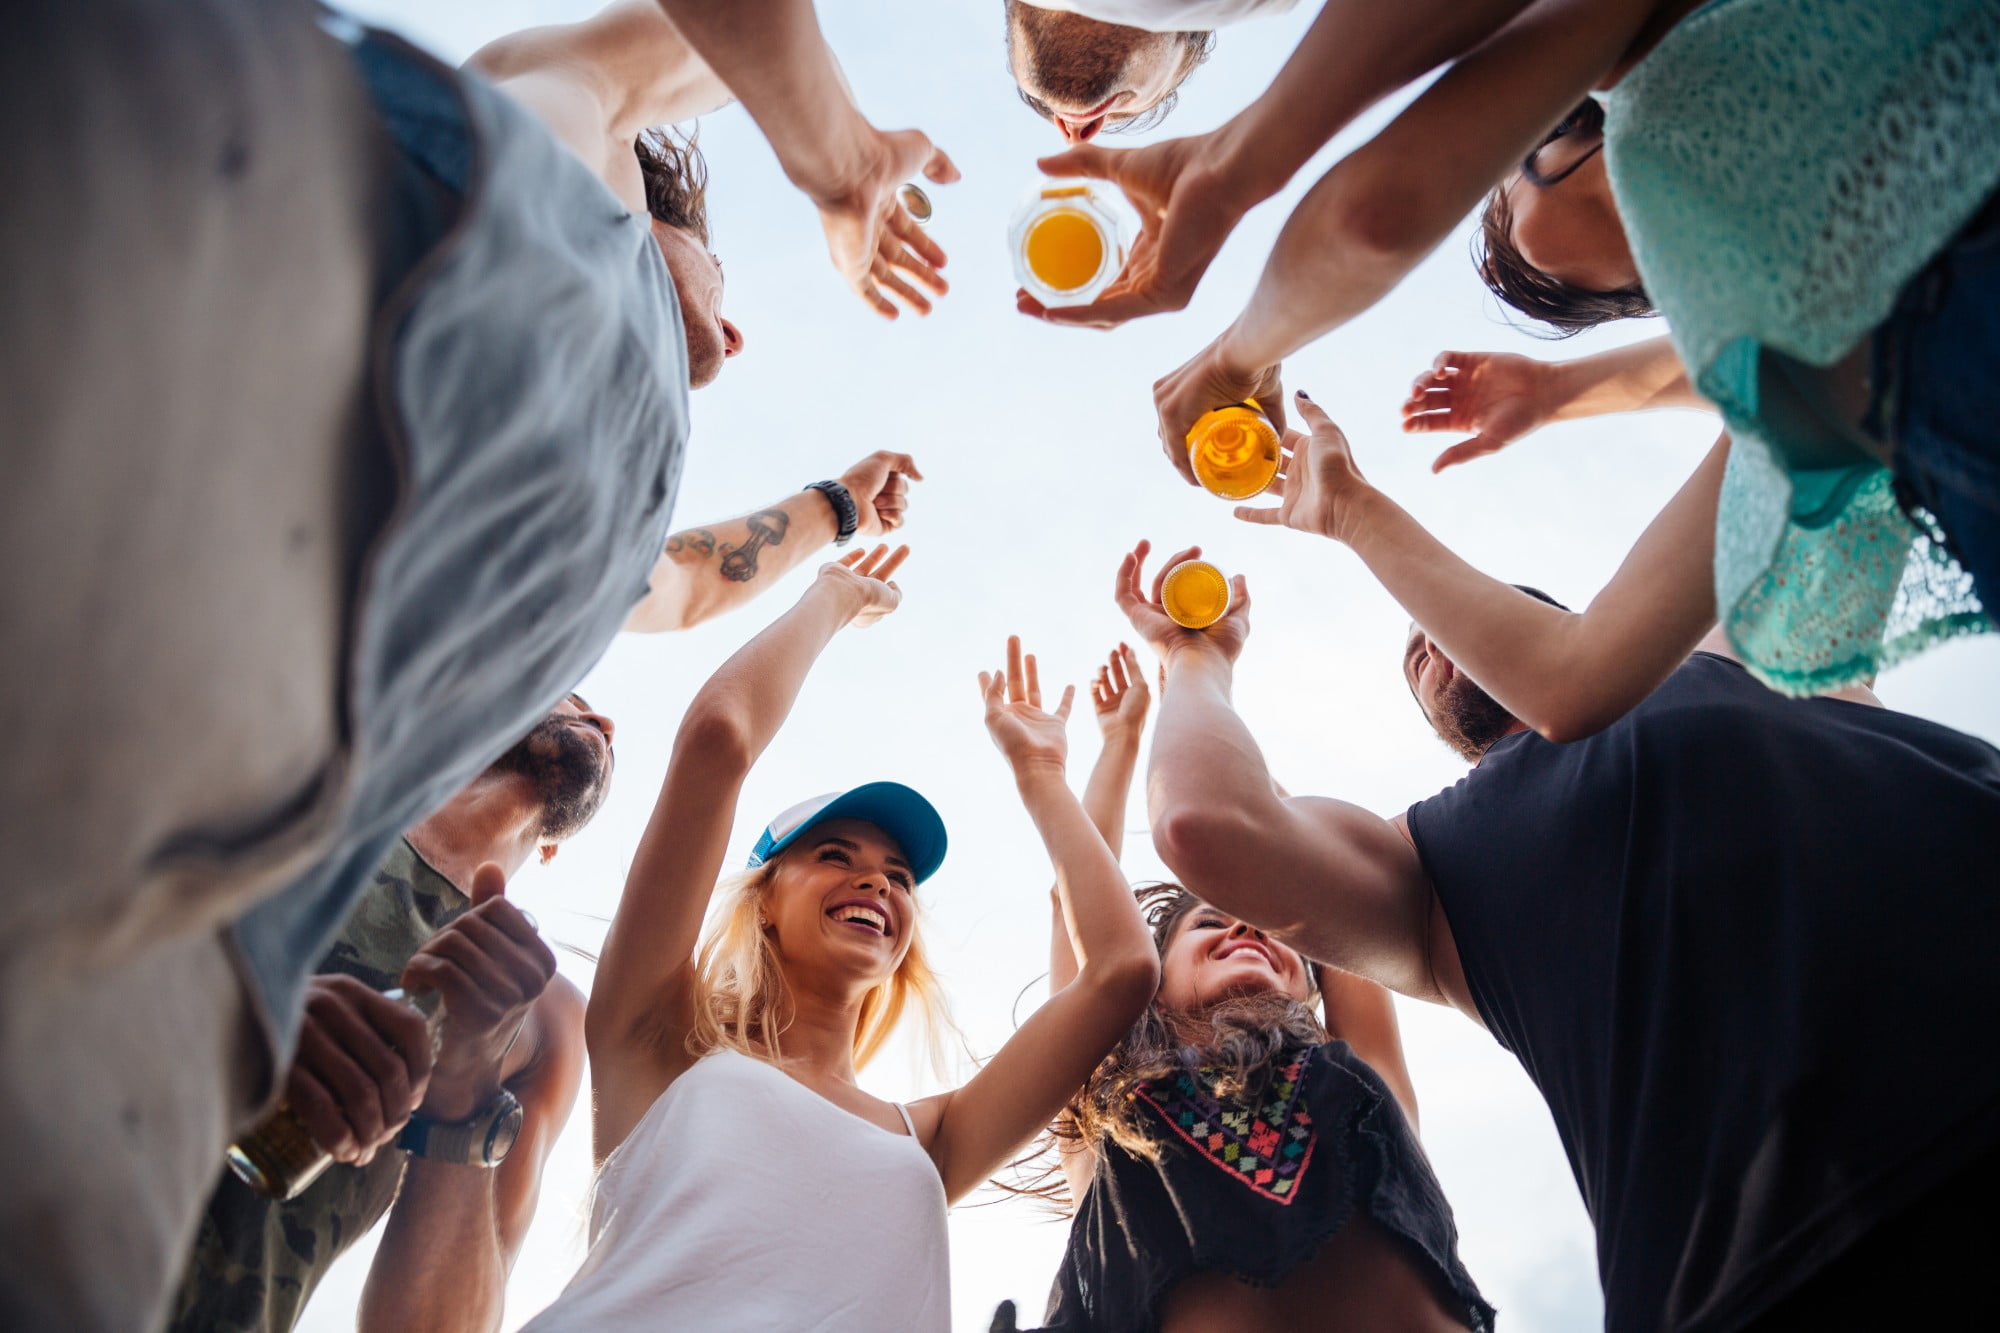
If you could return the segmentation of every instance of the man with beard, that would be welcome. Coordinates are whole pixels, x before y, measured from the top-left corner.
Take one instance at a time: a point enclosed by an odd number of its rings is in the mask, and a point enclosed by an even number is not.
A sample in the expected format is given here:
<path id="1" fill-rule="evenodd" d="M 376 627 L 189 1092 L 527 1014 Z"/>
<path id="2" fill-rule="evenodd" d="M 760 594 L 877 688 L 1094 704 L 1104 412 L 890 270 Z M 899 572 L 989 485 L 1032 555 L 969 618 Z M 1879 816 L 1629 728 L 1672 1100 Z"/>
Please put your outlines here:
<path id="1" fill-rule="evenodd" d="M 1180 629 L 1139 586 L 1144 543 L 1120 567 L 1118 603 L 1165 661 L 1167 678 L 1147 787 L 1159 855 L 1187 889 L 1321 961 L 1464 1013 L 1515 1055 L 1547 1101 L 1596 1231 L 1608 1330 L 1943 1326 L 1983 1293 L 1985 1258 L 2000 1235 L 1989 1205 L 2000 1176 L 2000 1068 L 1984 1057 L 2000 1015 L 1990 959 L 2000 943 L 2000 751 L 1978 739 L 1881 707 L 1870 693 L 1799 701 L 1768 692 L 1710 639 L 1638 705 L 1605 727 L 1560 744 L 1526 724 L 1442 648 L 1447 640 L 1502 663 L 1514 619 L 1564 618 L 1563 609 L 1478 574 L 1426 535 L 1395 561 L 1378 549 L 1415 522 L 1359 478 L 1336 427 L 1301 395 L 1312 439 L 1294 435 L 1279 509 L 1258 511 L 1298 530 L 1370 546 L 1370 567 L 1419 619 L 1402 648 L 1403 676 L 1431 727 L 1474 767 L 1457 785 L 1389 820 L 1337 799 L 1279 796 L 1257 745 L 1229 700 L 1234 664 L 1249 630 L 1247 589 L 1208 631 Z"/>
<path id="2" fill-rule="evenodd" d="M 387 1214 L 387 1228 L 364 1290 L 359 1326 L 485 1330 L 500 1322 L 506 1279 L 535 1211 L 543 1165 L 576 1099 L 584 1060 L 584 996 L 560 975 L 531 918 L 505 899 L 505 882 L 537 849 L 544 864 L 595 815 L 607 793 L 613 766 L 613 724 L 574 695 L 388 853 L 310 984 L 297 1058 L 286 1077 L 284 1103 L 336 1163 L 289 1202 L 270 1200 L 225 1170 L 208 1205 L 170 1327 L 182 1333 L 282 1333 L 293 1328 L 328 1267 Z M 434 1056 L 423 1018 L 384 991 L 437 992 L 445 1012 Z"/>

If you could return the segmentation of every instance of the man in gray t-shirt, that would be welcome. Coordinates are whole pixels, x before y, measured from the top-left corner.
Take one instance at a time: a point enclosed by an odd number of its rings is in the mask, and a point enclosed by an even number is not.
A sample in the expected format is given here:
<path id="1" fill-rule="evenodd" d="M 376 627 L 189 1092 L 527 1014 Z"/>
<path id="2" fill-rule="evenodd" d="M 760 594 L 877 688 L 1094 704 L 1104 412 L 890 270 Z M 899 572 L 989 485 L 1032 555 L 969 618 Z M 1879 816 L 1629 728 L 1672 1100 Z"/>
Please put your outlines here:
<path id="1" fill-rule="evenodd" d="M 19 127 L 0 232 L 0 423 L 10 479 L 0 490 L 0 689 L 11 753 L 0 773 L 0 835 L 15 882 L 0 902 L 0 1327 L 131 1328 L 156 1322 L 220 1148 L 273 1085 L 304 977 L 381 848 L 491 761 L 579 679 L 642 598 L 662 553 L 687 430 L 685 390 L 711 378 L 741 339 L 720 315 L 721 279 L 698 236 L 654 216 L 634 142 L 640 124 L 683 118 L 734 92 L 819 207 L 837 265 L 875 309 L 925 305 L 942 257 L 895 204 L 895 188 L 921 169 L 938 181 L 955 173 L 920 134 L 878 132 L 855 111 L 803 0 L 738 5 L 711 16 L 684 0 L 608 11 L 596 47 L 493 49 L 469 75 L 303 2 L 108 0 L 101 5 L 7 5 L 0 20 L 0 111 Z M 224 929 L 261 898 L 269 911 Z"/>

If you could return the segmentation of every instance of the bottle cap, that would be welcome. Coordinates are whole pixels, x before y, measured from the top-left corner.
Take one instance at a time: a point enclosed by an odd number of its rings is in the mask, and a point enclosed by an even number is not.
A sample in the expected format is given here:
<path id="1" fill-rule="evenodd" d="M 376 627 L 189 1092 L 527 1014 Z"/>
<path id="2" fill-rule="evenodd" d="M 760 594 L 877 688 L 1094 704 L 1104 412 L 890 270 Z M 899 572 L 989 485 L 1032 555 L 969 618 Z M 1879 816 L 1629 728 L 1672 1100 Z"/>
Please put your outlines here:
<path id="1" fill-rule="evenodd" d="M 1161 597 L 1163 609 L 1177 624 L 1190 629 L 1203 629 L 1219 620 L 1228 610 L 1231 599 L 1228 580 L 1216 566 L 1200 560 L 1187 560 L 1170 568 L 1162 582 Z"/>
<path id="2" fill-rule="evenodd" d="M 914 183 L 906 183 L 899 188 L 898 196 L 902 205 L 914 221 L 920 224 L 927 224 L 934 217 L 933 206 L 926 192 Z"/>

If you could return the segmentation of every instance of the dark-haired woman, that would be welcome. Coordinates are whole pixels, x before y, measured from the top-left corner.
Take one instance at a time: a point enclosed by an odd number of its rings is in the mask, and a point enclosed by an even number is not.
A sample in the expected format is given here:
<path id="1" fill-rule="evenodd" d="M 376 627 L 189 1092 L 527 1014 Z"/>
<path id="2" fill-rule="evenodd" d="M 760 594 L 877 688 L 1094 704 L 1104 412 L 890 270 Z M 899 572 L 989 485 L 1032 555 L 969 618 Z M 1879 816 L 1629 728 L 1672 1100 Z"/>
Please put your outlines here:
<path id="1" fill-rule="evenodd" d="M 1214 909 L 1172 884 L 1140 893 L 1161 959 L 1161 985 L 1151 1005 L 1052 1127 L 1076 1213 L 1046 1319 L 1049 1330 L 1231 1330 L 1236 1333 L 1332 1327 L 1399 1333 L 1490 1329 L 1493 1315 L 1457 1259 L 1452 1216 L 1414 1134 L 1415 1108 L 1390 997 L 1380 986 L 1313 964 L 1263 932 Z M 1130 648 L 1120 646 L 1092 692 L 1105 743 L 1083 799 L 1115 850 L 1150 695 Z M 1060 913 L 1052 929 L 1051 988 L 1063 986 L 1076 967 Z"/>
<path id="2" fill-rule="evenodd" d="M 1717 507 L 1713 577 L 1718 616 L 1734 652 L 1766 683 L 1791 693 L 1819 693 L 1858 680 L 1949 636 L 1990 628 L 1975 586 L 2000 596 L 2000 402 L 2000 208 L 2000 9 L 1985 0 L 1610 0 L 1595 4 L 1551 2 L 1530 11 L 1443 77 L 1374 140 L 1338 166 L 1292 218 L 1248 310 L 1207 349 L 1156 387 L 1163 436 L 1176 440 L 1200 411 L 1251 394 L 1273 401 L 1281 358 L 1369 307 L 1449 232 L 1475 195 L 1504 180 L 1489 226 L 1485 270 L 1523 309 L 1576 326 L 1658 308 L 1697 389 L 1723 411 L 1733 443 Z M 1601 109 L 1585 93 L 1610 88 Z"/>

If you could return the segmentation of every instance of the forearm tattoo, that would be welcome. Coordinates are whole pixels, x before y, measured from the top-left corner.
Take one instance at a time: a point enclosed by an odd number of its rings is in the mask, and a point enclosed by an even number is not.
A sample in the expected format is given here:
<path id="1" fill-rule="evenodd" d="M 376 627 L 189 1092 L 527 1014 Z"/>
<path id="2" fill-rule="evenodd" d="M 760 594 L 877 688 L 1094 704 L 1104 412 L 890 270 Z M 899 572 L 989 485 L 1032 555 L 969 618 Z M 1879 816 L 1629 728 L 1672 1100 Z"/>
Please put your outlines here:
<path id="1" fill-rule="evenodd" d="M 685 550 L 699 557 L 705 558 L 714 554 L 717 543 L 713 532 L 705 528 L 696 528 L 671 535 L 664 544 L 667 554 L 679 554 Z"/>
<path id="2" fill-rule="evenodd" d="M 739 583 L 751 581 L 756 576 L 759 551 L 766 545 L 781 545 L 789 525 L 789 515 L 781 509 L 768 509 L 751 515 L 745 520 L 750 536 L 740 545 L 723 545 L 720 572 L 725 579 Z"/>

